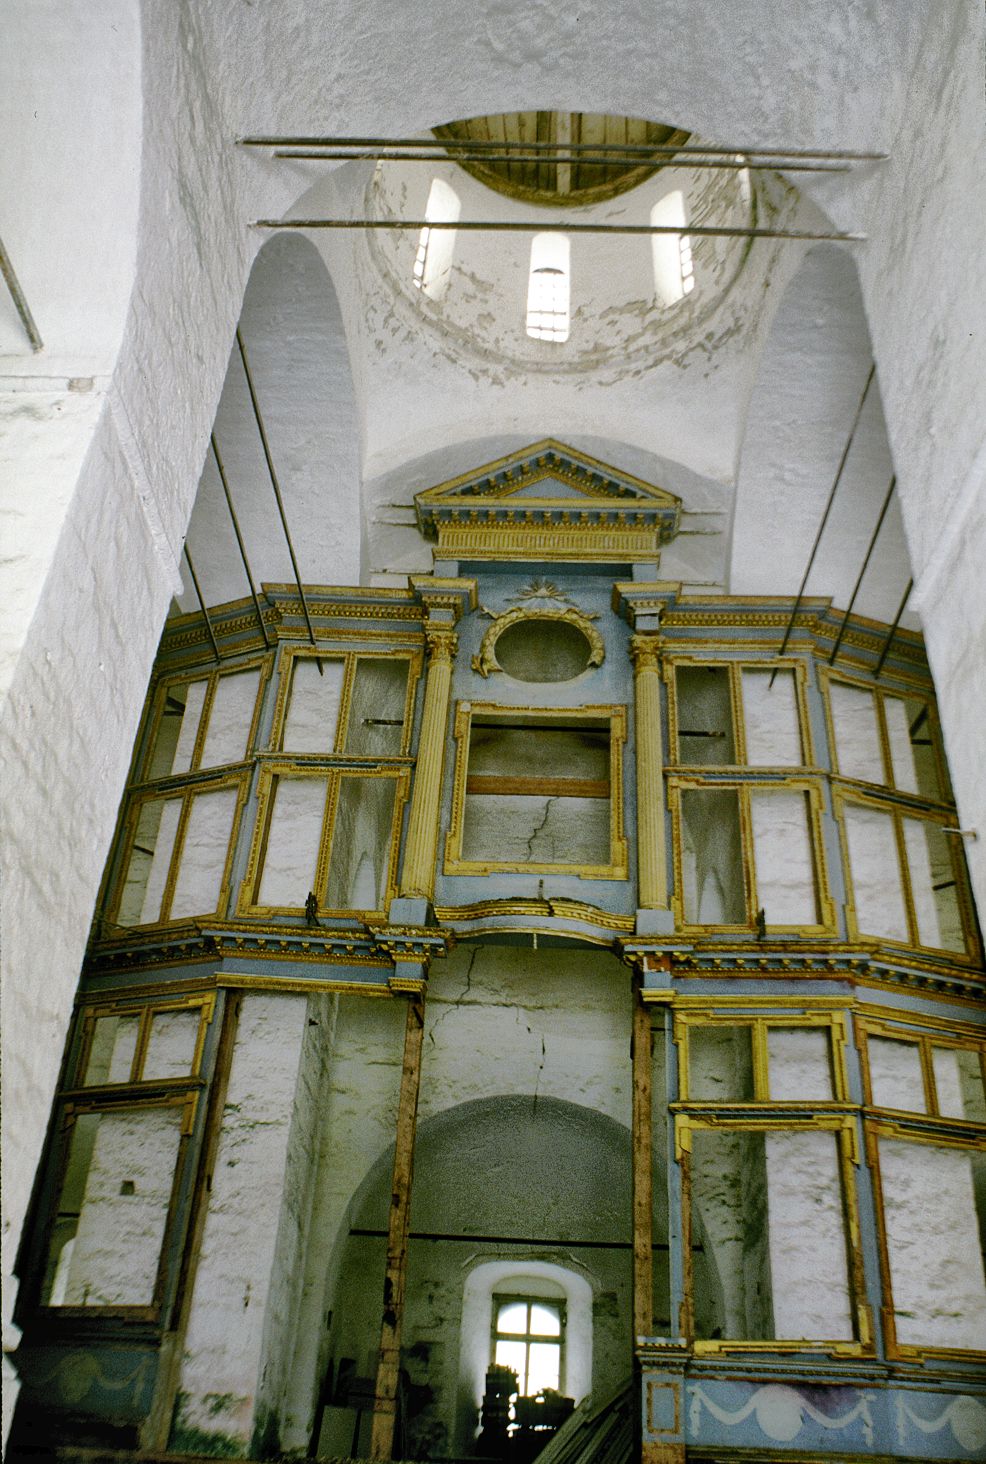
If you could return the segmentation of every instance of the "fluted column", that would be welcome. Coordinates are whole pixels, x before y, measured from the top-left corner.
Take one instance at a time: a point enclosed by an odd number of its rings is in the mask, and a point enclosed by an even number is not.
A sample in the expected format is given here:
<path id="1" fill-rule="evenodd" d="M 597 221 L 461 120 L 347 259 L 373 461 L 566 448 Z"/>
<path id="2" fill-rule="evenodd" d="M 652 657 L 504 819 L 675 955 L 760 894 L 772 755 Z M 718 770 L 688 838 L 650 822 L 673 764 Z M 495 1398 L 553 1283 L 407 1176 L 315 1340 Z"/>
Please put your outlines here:
<path id="1" fill-rule="evenodd" d="M 447 626 L 427 626 L 425 631 L 429 657 L 424 706 L 401 881 L 401 895 L 432 898 L 434 893 L 435 869 L 439 830 L 441 790 L 446 748 L 453 660 L 457 643 L 456 631 Z"/>
<path id="2" fill-rule="evenodd" d="M 668 909 L 668 886 L 665 831 L 660 686 L 660 638 L 655 632 L 633 635 L 630 645 L 635 674 L 635 716 L 638 874 L 638 907 L 642 909 Z"/>

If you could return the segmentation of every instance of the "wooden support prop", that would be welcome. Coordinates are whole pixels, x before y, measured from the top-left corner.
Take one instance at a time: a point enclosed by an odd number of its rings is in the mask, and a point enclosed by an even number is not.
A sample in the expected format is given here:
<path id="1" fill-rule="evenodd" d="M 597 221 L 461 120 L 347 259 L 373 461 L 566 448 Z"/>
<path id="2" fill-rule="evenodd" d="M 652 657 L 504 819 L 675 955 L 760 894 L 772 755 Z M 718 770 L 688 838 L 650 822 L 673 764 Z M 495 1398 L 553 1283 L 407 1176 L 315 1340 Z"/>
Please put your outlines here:
<path id="1" fill-rule="evenodd" d="M 390 1460 L 393 1451 L 407 1265 L 407 1257 L 414 1149 L 419 1094 L 424 1022 L 424 993 L 411 996 L 408 1001 L 391 1195 L 381 1335 L 372 1423 L 370 1457 L 375 1460 Z"/>
<path id="2" fill-rule="evenodd" d="M 633 1003 L 631 1041 L 632 1090 L 633 1298 L 634 1347 L 638 1337 L 650 1335 L 653 1329 L 653 1264 L 652 1241 L 653 1186 L 652 1133 L 652 1032 L 650 1012 L 641 999 L 641 977 L 635 973 L 632 990 Z"/>

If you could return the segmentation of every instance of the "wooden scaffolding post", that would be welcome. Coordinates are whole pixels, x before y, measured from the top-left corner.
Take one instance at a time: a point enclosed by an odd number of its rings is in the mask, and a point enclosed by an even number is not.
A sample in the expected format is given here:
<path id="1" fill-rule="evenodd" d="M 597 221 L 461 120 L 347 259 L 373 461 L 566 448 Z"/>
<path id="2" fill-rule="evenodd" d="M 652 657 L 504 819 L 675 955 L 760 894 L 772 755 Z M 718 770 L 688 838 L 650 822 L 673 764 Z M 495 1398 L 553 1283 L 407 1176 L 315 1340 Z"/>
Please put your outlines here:
<path id="1" fill-rule="evenodd" d="M 653 1248 L 652 1226 L 653 1204 L 652 1111 L 652 1029 L 650 1013 L 642 998 L 642 978 L 635 971 L 632 986 L 633 1005 L 631 1043 L 632 1092 L 633 1285 L 633 1310 L 634 1348 L 639 1337 L 651 1335 L 653 1329 Z"/>
<path id="2" fill-rule="evenodd" d="M 370 1457 L 376 1460 L 390 1460 L 393 1451 L 407 1265 L 407 1257 L 414 1150 L 420 1082 L 424 1021 L 424 990 L 408 998 L 391 1193 L 381 1335 L 372 1423 Z"/>

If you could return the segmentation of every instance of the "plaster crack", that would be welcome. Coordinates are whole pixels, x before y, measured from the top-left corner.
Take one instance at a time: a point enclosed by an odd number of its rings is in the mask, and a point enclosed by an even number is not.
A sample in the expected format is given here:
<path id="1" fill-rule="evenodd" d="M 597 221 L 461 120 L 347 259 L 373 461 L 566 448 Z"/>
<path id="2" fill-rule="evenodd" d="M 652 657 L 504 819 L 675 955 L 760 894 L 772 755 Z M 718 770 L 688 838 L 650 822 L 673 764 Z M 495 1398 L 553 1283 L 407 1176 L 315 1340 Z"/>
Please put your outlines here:
<path id="1" fill-rule="evenodd" d="M 470 953 L 468 964 L 464 976 L 464 985 L 462 990 L 453 1002 L 447 1004 L 445 1009 L 436 1020 L 429 1033 L 429 1039 L 434 1046 L 436 1042 L 435 1034 L 440 1025 L 453 1011 L 458 1009 L 467 999 L 471 993 L 471 985 L 473 968 L 480 949 L 476 947 Z"/>
<path id="2" fill-rule="evenodd" d="M 549 819 L 552 805 L 557 799 L 558 794 L 546 799 L 544 810 L 544 815 L 540 824 L 534 828 L 527 842 L 527 850 L 528 860 L 534 861 L 534 854 L 533 845 L 535 840 L 544 830 Z"/>

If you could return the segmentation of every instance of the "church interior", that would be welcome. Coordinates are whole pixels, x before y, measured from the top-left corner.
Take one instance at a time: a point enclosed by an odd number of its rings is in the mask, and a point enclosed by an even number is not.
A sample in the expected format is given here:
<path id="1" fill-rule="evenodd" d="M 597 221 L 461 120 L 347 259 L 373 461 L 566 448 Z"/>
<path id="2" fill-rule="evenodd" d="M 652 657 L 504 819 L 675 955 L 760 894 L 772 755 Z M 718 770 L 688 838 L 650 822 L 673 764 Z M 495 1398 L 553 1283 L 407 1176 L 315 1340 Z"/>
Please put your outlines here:
<path id="1" fill-rule="evenodd" d="M 0 243 L 5 602 L 0 678 L 3 779 L 3 1434 L 11 1461 L 231 1458 L 474 1461 L 478 1464 L 803 1464 L 986 1459 L 986 970 L 980 922 L 986 896 L 986 657 L 982 85 L 986 24 L 973 4 L 660 1 L 649 9 L 436 1 L 405 15 L 381 5 L 142 0 L 17 2 L 4 61 L 11 204 Z"/>

